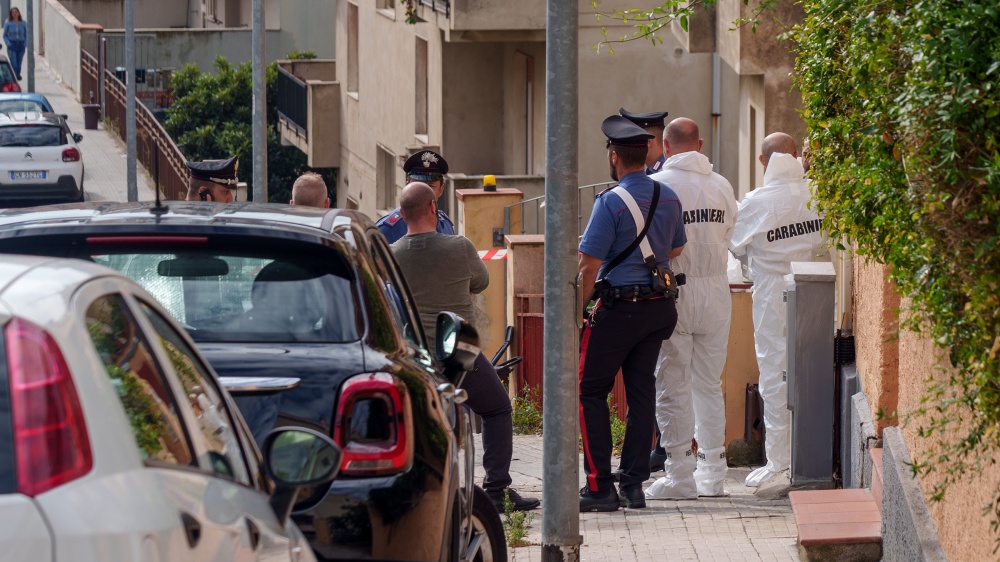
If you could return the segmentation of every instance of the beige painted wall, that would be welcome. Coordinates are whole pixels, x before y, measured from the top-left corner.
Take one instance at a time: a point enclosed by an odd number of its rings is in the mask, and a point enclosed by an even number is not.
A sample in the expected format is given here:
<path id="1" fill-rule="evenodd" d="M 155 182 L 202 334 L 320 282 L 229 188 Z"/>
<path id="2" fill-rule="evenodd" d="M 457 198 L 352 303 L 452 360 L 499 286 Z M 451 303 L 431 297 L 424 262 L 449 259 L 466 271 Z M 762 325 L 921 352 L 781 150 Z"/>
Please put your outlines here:
<path id="1" fill-rule="evenodd" d="M 928 339 L 906 330 L 898 331 L 897 310 L 907 307 L 886 280 L 888 268 L 856 258 L 854 262 L 854 321 L 858 371 L 873 414 L 881 409 L 888 414 L 899 413 L 895 419 L 875 420 L 878 433 L 888 425 L 900 425 L 913 461 L 922 462 L 938 458 L 932 446 L 940 437 L 936 435 L 931 438 L 920 437 L 919 429 L 927 420 L 914 414 L 928 388 L 928 379 L 941 380 L 948 375 L 948 363 L 943 351 Z M 990 459 L 985 459 L 982 471 L 972 471 L 959 482 L 949 488 L 943 502 L 930 502 L 929 498 L 940 474 L 934 473 L 919 478 L 942 546 L 951 561 L 976 561 L 997 559 L 993 552 L 997 535 L 990 528 L 990 516 L 982 516 L 982 508 L 989 503 L 1000 477 L 1000 464 L 989 465 Z M 947 441 L 963 435 L 958 429 L 944 437 Z M 992 461 L 1000 461 L 1000 455 L 995 454 Z"/>
<path id="2" fill-rule="evenodd" d="M 41 7 L 47 31 L 41 38 L 41 42 L 47 55 L 47 61 L 51 69 L 59 76 L 61 80 L 80 96 L 81 73 L 80 66 L 81 35 L 78 29 L 81 23 L 76 17 L 57 2 L 48 0 Z"/>
<path id="3" fill-rule="evenodd" d="M 988 458 L 981 472 L 972 471 L 960 483 L 949 488 L 944 501 L 928 503 L 942 546 L 949 559 L 956 562 L 995 560 L 996 533 L 989 527 L 992 515 L 982 516 L 982 508 L 989 503 L 1000 477 L 1000 464 L 989 465 Z M 927 386 L 924 381 L 930 376 L 939 381 L 946 377 L 948 362 L 941 349 L 928 340 L 908 331 L 902 331 L 899 341 L 899 406 L 900 412 L 909 412 L 918 406 Z M 920 438 L 918 432 L 922 419 L 918 418 L 901 428 L 912 458 L 916 461 L 924 461 L 938 457 L 931 447 L 931 440 Z M 933 473 L 919 480 L 924 493 L 928 499 L 939 474 Z M 955 438 L 964 435 L 956 431 L 948 438 Z M 1000 461 L 1000 456 L 994 454 L 993 461 Z"/>
<path id="4" fill-rule="evenodd" d="M 897 311 L 900 305 L 900 300 L 892 285 L 886 280 L 889 272 L 887 265 L 868 263 L 862 258 L 855 261 L 853 284 L 854 290 L 854 330 L 858 371 L 862 374 L 862 386 L 868 399 L 878 433 L 888 425 L 896 425 L 887 418 L 878 419 L 878 411 L 890 416 L 898 409 L 898 394 L 903 373 L 910 373 L 900 368 L 900 358 Z"/>
<path id="5" fill-rule="evenodd" d="M 346 196 L 357 202 L 361 211 L 376 217 L 390 208 L 377 208 L 375 193 L 376 145 L 399 157 L 421 145 L 439 147 L 454 172 L 472 174 L 540 174 L 544 172 L 545 82 L 545 45 L 535 27 L 511 30 L 496 21 L 488 36 L 498 40 L 487 42 L 459 41 L 461 25 L 422 7 L 420 13 L 428 21 L 411 26 L 404 24 L 402 8 L 378 11 L 368 2 L 358 2 L 359 91 L 355 95 L 342 88 L 342 182 L 339 205 L 346 205 Z M 671 118 L 685 115 L 699 122 L 709 157 L 714 143 L 720 143 L 720 172 L 738 186 L 739 155 L 749 160 L 749 149 L 740 150 L 741 120 L 738 105 L 748 98 L 733 67 L 722 64 L 723 111 L 718 139 L 713 138 L 711 109 L 712 53 L 687 53 L 671 34 L 664 35 L 665 44 L 656 46 L 640 41 L 616 46 L 614 55 L 592 48 L 602 40 L 601 29 L 609 20 L 597 21 L 588 0 L 580 0 L 579 79 L 579 185 L 609 180 L 600 122 L 623 106 L 634 111 L 668 110 Z M 414 135 L 415 107 L 413 96 L 415 77 L 414 47 L 417 36 L 428 41 L 429 76 L 428 129 L 426 136 Z M 338 4 L 337 26 L 338 80 L 347 84 L 347 0 Z M 534 59 L 530 163 L 527 159 L 526 57 Z M 609 36 L 622 35 L 628 28 L 610 28 Z M 402 171 L 396 170 L 396 183 L 402 186 Z M 496 5 L 497 19 L 507 9 Z"/>
<path id="6" fill-rule="evenodd" d="M 165 1 L 161 0 L 134 0 L 134 24 L 136 28 L 157 28 L 186 27 L 188 22 L 187 13 L 188 2 L 184 0 Z M 99 24 L 106 28 L 124 28 L 123 12 L 124 8 L 124 0 L 60 0 L 61 4 L 83 22 Z"/>

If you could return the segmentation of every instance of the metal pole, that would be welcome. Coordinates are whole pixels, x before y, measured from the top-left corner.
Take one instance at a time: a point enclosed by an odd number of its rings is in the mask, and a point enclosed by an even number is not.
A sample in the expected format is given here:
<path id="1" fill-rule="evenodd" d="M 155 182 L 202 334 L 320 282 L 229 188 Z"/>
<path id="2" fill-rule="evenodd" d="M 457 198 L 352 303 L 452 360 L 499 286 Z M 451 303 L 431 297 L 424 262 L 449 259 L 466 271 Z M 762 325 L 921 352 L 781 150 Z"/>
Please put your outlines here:
<path id="1" fill-rule="evenodd" d="M 33 0 L 27 0 L 26 5 L 26 17 L 22 17 L 26 22 L 26 49 L 27 66 L 26 70 L 27 74 L 27 91 L 32 93 L 35 92 L 35 80 L 34 71 L 35 67 L 34 46 L 34 5 Z"/>
<path id="2" fill-rule="evenodd" d="M 125 0 L 125 15 L 126 35 L 125 44 L 126 66 L 126 133 L 127 155 L 127 201 L 132 202 L 138 201 L 136 162 L 137 158 L 136 122 L 135 45 L 134 16 L 134 0 Z"/>
<path id="3" fill-rule="evenodd" d="M 263 5 L 263 0 L 253 0 L 252 37 L 252 106 L 253 178 L 252 182 L 253 198 L 254 202 L 267 202 L 267 140 L 266 99 L 265 38 L 265 27 Z"/>
<path id="4" fill-rule="evenodd" d="M 578 208 L 577 180 L 578 162 L 578 1 L 547 0 L 546 63 L 546 157 L 545 194 L 544 345 L 543 490 L 542 561 L 547 562 L 578 562 L 581 540 L 579 529 L 579 469 L 578 436 L 579 424 L 577 378 L 579 358 L 576 297 Z"/>

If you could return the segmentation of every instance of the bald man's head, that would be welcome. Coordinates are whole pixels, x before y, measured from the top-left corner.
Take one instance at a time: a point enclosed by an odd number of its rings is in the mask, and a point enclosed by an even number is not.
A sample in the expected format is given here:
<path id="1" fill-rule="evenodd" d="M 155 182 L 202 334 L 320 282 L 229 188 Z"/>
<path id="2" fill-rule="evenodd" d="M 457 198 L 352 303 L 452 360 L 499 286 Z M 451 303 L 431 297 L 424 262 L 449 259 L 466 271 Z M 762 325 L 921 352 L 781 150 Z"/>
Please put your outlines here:
<path id="1" fill-rule="evenodd" d="M 763 139 L 760 159 L 762 164 L 766 167 L 768 165 L 771 155 L 775 153 L 781 153 L 788 154 L 794 157 L 798 157 L 797 144 L 791 136 L 785 133 L 779 132 L 774 132 Z"/>
<path id="2" fill-rule="evenodd" d="M 671 154 L 678 154 L 683 152 L 700 151 L 703 143 L 700 137 L 699 129 L 697 123 L 692 119 L 680 117 L 673 120 L 668 124 L 664 131 L 663 139 Z"/>
<path id="3" fill-rule="evenodd" d="M 289 204 L 324 208 L 329 207 L 330 202 L 327 187 L 321 176 L 313 172 L 305 172 L 294 183 L 292 189 L 292 198 Z"/>
<path id="4" fill-rule="evenodd" d="M 437 217 L 430 202 L 436 201 L 434 190 L 427 184 L 422 182 L 413 182 L 406 185 L 402 191 L 400 197 L 400 211 L 404 219 L 409 224 L 427 220 L 429 216 L 436 226 Z"/>

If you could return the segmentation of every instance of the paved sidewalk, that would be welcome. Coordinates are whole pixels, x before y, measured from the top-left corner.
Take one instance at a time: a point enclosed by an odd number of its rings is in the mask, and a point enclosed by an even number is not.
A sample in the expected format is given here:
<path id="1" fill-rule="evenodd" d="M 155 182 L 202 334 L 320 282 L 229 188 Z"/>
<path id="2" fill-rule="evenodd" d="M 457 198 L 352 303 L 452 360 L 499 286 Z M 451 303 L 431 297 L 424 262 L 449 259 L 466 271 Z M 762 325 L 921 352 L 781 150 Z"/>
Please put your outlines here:
<path id="1" fill-rule="evenodd" d="M 749 468 L 731 468 L 725 487 L 731 496 L 724 498 L 704 498 L 688 501 L 647 500 L 647 508 L 636 510 L 624 509 L 611 513 L 581 513 L 580 530 L 582 536 L 581 561 L 596 562 L 685 560 L 708 561 L 799 561 L 794 520 L 788 500 L 759 500 L 742 484 Z M 519 491 L 542 498 L 542 437 L 515 435 L 514 440 L 514 459 L 512 465 L 513 486 Z M 542 510 L 537 509 L 525 539 L 532 545 L 509 549 L 511 561 L 541 561 Z M 477 477 L 480 482 L 485 473 L 477 465 Z M 584 483 L 581 457 L 579 487 Z M 481 444 L 477 435 L 477 455 L 481 455 Z"/>
<path id="2" fill-rule="evenodd" d="M 125 144 L 115 132 L 106 130 L 101 122 L 98 130 L 85 130 L 83 110 L 72 91 L 58 80 L 43 57 L 36 56 L 35 90 L 48 98 L 56 112 L 67 115 L 70 129 L 83 135 L 80 145 L 85 167 L 84 186 L 87 201 L 126 201 L 126 177 L 127 157 Z M 138 200 L 149 201 L 155 199 L 152 183 L 142 164 L 137 163 Z M 22 80 L 21 87 L 26 91 L 28 81 Z"/>

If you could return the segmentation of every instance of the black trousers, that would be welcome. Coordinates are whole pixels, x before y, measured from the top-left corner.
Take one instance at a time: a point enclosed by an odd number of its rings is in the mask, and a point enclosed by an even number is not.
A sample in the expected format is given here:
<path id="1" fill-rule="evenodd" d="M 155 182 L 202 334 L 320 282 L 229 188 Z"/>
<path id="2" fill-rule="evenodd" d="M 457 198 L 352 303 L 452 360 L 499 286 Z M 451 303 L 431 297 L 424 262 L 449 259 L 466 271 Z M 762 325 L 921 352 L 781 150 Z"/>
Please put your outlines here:
<path id="1" fill-rule="evenodd" d="M 670 337 L 678 320 L 674 299 L 663 299 L 642 301 L 616 301 L 611 308 L 599 303 L 582 334 L 579 383 L 580 411 L 587 485 L 593 492 L 607 491 L 614 484 L 611 469 L 612 441 L 607 399 L 613 387 L 618 370 L 622 371 L 628 409 L 626 424 L 626 433 L 621 456 L 621 487 L 640 484 L 649 478 L 649 455 L 651 450 L 655 415 L 655 367 L 662 342 Z"/>
<path id="2" fill-rule="evenodd" d="M 486 473 L 483 486 L 486 491 L 498 491 L 511 485 L 510 468 L 513 450 L 512 406 L 510 400 L 494 367 L 481 352 L 476 360 L 474 371 L 467 373 L 460 386 L 467 392 L 468 398 L 464 404 L 482 418 L 483 466 Z"/>

